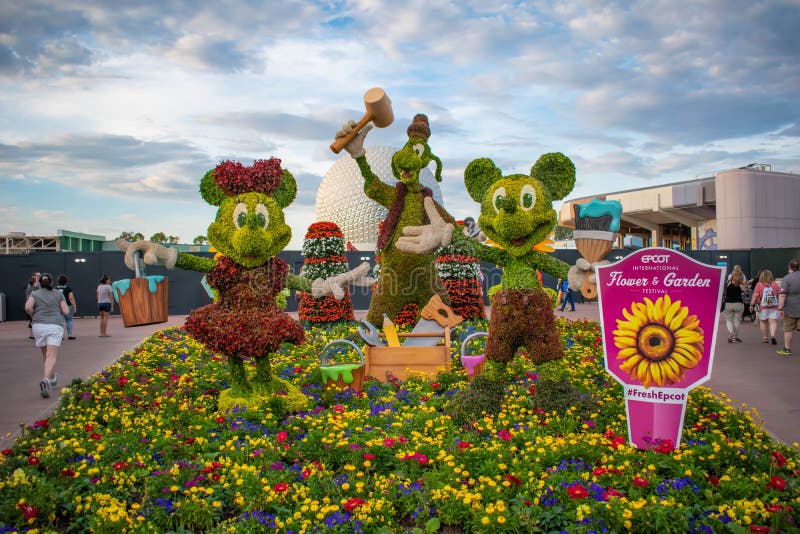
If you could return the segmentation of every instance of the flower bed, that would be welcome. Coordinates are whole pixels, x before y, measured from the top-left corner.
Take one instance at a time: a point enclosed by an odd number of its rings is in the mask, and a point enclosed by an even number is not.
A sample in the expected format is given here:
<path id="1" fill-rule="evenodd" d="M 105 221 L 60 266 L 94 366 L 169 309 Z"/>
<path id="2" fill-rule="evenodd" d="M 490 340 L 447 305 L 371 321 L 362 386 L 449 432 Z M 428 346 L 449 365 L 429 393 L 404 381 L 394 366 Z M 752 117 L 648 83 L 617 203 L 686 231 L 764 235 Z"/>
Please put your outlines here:
<path id="1" fill-rule="evenodd" d="M 175 328 L 157 333 L 97 376 L 63 389 L 61 405 L 51 418 L 34 423 L 0 459 L 0 531 L 151 531 L 260 532 L 264 530 L 326 532 L 434 532 L 593 532 L 792 532 L 800 528 L 800 504 L 798 451 L 775 443 L 753 422 L 753 414 L 736 410 L 729 399 L 699 387 L 691 393 L 680 450 L 667 443 L 654 443 L 651 451 L 638 451 L 628 446 L 621 387 L 604 374 L 597 323 L 559 321 L 567 357 L 535 369 L 519 355 L 507 369 L 513 378 L 495 412 L 471 419 L 453 411 L 454 397 L 469 384 L 458 363 L 459 341 L 471 332 L 485 328 L 485 322 L 464 323 L 454 333 L 454 372 L 442 374 L 434 382 L 413 378 L 402 384 L 365 381 L 363 395 L 322 391 L 318 354 L 327 341 L 354 334 L 354 325 L 309 330 L 303 347 L 285 347 L 271 362 L 277 374 L 298 386 L 313 400 L 311 411 L 289 414 L 280 396 L 268 400 L 265 410 L 217 412 L 217 399 L 229 376 L 224 361 Z"/>

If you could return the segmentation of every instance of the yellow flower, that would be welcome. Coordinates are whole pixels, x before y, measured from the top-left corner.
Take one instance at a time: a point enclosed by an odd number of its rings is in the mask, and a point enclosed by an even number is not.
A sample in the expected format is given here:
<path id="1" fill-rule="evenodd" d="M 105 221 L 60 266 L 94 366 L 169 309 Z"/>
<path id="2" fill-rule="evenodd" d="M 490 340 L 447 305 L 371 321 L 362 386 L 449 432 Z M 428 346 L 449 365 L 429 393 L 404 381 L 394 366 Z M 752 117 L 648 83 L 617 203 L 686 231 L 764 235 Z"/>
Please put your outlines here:
<path id="1" fill-rule="evenodd" d="M 653 302 L 645 296 L 644 302 L 632 302 L 630 311 L 623 309 L 623 314 L 627 320 L 617 319 L 617 330 L 613 330 L 615 346 L 620 349 L 616 359 L 623 360 L 619 368 L 648 388 L 653 385 L 660 387 L 669 386 L 683 379 L 685 371 L 695 367 L 702 358 L 703 344 L 703 332 L 699 325 L 699 319 L 694 315 L 689 315 L 689 308 L 681 305 L 681 301 L 672 301 L 667 294 Z"/>

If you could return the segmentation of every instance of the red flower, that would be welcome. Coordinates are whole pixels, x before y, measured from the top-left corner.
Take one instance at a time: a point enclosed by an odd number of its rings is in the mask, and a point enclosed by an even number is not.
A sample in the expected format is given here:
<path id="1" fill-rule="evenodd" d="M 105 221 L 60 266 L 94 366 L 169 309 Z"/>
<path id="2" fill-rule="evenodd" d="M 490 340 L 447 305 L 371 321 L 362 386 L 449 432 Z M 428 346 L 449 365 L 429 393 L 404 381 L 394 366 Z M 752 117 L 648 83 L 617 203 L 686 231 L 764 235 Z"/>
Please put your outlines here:
<path id="1" fill-rule="evenodd" d="M 383 441 L 385 447 L 390 448 L 394 446 L 395 444 L 395 440 L 392 438 L 385 438 Z"/>
<path id="2" fill-rule="evenodd" d="M 671 440 L 662 440 L 659 444 L 654 450 L 659 453 L 664 454 L 669 454 L 675 450 L 675 448 Z"/>
<path id="3" fill-rule="evenodd" d="M 91 433 L 89 437 L 92 439 L 97 440 L 101 440 L 102 438 L 102 436 L 98 433 L 93 433 L 95 432 Z"/>
<path id="4" fill-rule="evenodd" d="M 773 463 L 779 467 L 783 467 L 787 462 L 786 458 L 783 456 L 781 452 L 777 451 L 774 451 L 770 453 Z"/>
<path id="5" fill-rule="evenodd" d="M 626 442 L 625 438 L 621 436 L 614 436 L 611 440 L 610 447 L 616 450 L 617 449 L 625 444 Z"/>
<path id="6" fill-rule="evenodd" d="M 509 474 L 505 474 L 505 479 L 511 483 L 517 486 L 521 486 L 522 485 L 522 481 L 518 478 L 513 475 Z"/>
<path id="7" fill-rule="evenodd" d="M 12 456 L 13 454 L 13 453 L 12 449 L 8 448 L 7 448 L 3 450 L 2 451 L 2 455 L 5 456 Z"/>
<path id="8" fill-rule="evenodd" d="M 272 488 L 275 492 L 280 493 L 284 492 L 288 490 L 288 485 L 285 483 L 275 483 Z"/>
<path id="9" fill-rule="evenodd" d="M 779 491 L 784 490 L 786 486 L 786 480 L 779 476 L 776 475 L 771 477 L 770 481 L 766 483 L 766 487 L 769 488 L 775 489 Z"/>
<path id="10" fill-rule="evenodd" d="M 37 515 L 37 508 L 32 505 L 24 503 L 18 503 L 17 507 L 22 513 L 25 520 L 35 519 Z"/>
<path id="11" fill-rule="evenodd" d="M 589 494 L 588 490 L 579 484 L 576 483 L 568 487 L 568 496 L 572 499 L 580 499 L 587 498 Z"/>
<path id="12" fill-rule="evenodd" d="M 35 456 L 32 456 L 28 458 L 27 463 L 32 466 L 37 465 L 41 462 L 40 461 L 39 457 Z"/>
<path id="13" fill-rule="evenodd" d="M 342 413 L 346 410 L 345 409 L 341 404 L 337 404 L 333 406 L 333 408 L 334 412 L 338 413 Z"/>
<path id="14" fill-rule="evenodd" d="M 711 485 L 715 486 L 719 486 L 720 482 L 720 478 L 716 476 L 710 476 L 708 480 Z"/>
<path id="15" fill-rule="evenodd" d="M 120 461 L 113 464 L 113 468 L 118 471 L 124 469 L 128 467 L 128 464 L 122 461 Z"/>
<path id="16" fill-rule="evenodd" d="M 607 471 L 605 468 L 601 467 L 596 467 L 595 469 L 594 467 L 593 474 L 595 476 L 601 476 L 607 473 Z"/>
<path id="17" fill-rule="evenodd" d="M 84 431 L 86 432 L 90 432 L 94 430 L 94 426 L 90 424 L 86 424 L 84 427 Z"/>
<path id="18" fill-rule="evenodd" d="M 370 461 L 375 459 L 375 455 L 370 453 L 365 453 L 363 456 L 364 459 Z"/>
<path id="19" fill-rule="evenodd" d="M 632 481 L 635 486 L 644 488 L 648 486 L 649 485 L 649 481 L 647 478 L 643 478 L 638 476 L 634 476 L 633 481 Z"/>
<path id="20" fill-rule="evenodd" d="M 771 513 L 776 513 L 784 510 L 784 506 L 777 504 L 772 504 L 765 507 L 765 510 Z"/>
<path id="21" fill-rule="evenodd" d="M 219 416 L 216 418 L 216 422 L 219 424 L 220 424 L 224 423 L 226 419 L 225 418 L 224 416 Z"/>
<path id="22" fill-rule="evenodd" d="M 121 376 L 120 378 L 119 376 L 118 382 L 120 387 L 125 387 L 125 386 L 129 381 L 129 379 L 125 376 Z"/>
<path id="23" fill-rule="evenodd" d="M 466 441 L 460 441 L 458 444 L 458 448 L 463 450 L 468 448 L 471 447 L 471 443 L 470 443 Z"/>
<path id="24" fill-rule="evenodd" d="M 278 443 L 282 443 L 288 439 L 288 436 L 286 432 L 282 431 L 276 435 L 276 439 Z"/>
<path id="25" fill-rule="evenodd" d="M 439 389 L 440 385 L 438 382 L 433 382 L 432 384 L 431 382 L 431 387 L 434 389 Z"/>
<path id="26" fill-rule="evenodd" d="M 749 531 L 751 532 L 758 533 L 767 533 L 771 532 L 771 528 L 767 526 L 764 526 L 751 524 L 749 527 Z"/>
<path id="27" fill-rule="evenodd" d="M 354 497 L 347 500 L 347 501 L 343 506 L 344 510 L 351 513 L 357 508 L 367 503 L 367 501 L 358 497 Z"/>
<path id="28" fill-rule="evenodd" d="M 33 425 L 33 428 L 48 428 L 49 426 L 49 421 L 46 419 L 42 420 L 36 420 Z"/>
<path id="29" fill-rule="evenodd" d="M 68 468 L 64 468 L 60 471 L 60 475 L 64 477 L 70 478 L 74 478 L 77 474 L 75 472 Z"/>
<path id="30" fill-rule="evenodd" d="M 505 441 L 509 441 L 512 437 L 511 433 L 506 429 L 501 429 L 501 430 L 497 432 L 497 436 L 502 440 Z"/>
<path id="31" fill-rule="evenodd" d="M 621 493 L 617 490 L 613 488 L 608 488 L 603 494 L 602 498 L 606 501 L 612 499 L 610 498 L 615 498 L 622 497 L 622 493 Z"/>

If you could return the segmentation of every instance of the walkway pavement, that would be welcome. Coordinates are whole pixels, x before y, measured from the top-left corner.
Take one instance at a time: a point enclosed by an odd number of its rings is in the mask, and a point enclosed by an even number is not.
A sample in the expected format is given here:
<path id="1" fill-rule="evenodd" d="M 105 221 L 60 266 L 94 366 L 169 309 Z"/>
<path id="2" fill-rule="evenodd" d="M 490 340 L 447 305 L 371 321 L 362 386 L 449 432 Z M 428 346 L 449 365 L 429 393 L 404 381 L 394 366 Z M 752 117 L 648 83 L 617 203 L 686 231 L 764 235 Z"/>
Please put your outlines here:
<path id="1" fill-rule="evenodd" d="M 775 354 L 776 346 L 761 344 L 758 328 L 751 323 L 744 323 L 741 330 L 742 344 L 728 344 L 724 322 L 720 320 L 712 378 L 706 385 L 719 394 L 724 392 L 736 405 L 756 408 L 764 422 L 765 429 L 778 439 L 788 444 L 800 442 L 800 344 L 794 339 L 794 357 L 782 357 Z M 49 399 L 40 398 L 38 384 L 41 378 L 42 364 L 40 353 L 28 338 L 27 322 L 8 322 L 0 324 L 0 450 L 10 446 L 23 425 L 29 425 L 52 412 L 59 403 L 60 388 L 54 388 Z M 87 318 L 75 320 L 76 340 L 64 342 L 59 352 L 57 368 L 61 376 L 60 385 L 69 384 L 76 376 L 85 379 L 116 361 L 119 355 L 134 348 L 140 342 L 157 330 L 184 323 L 185 316 L 171 316 L 167 323 L 129 328 L 124 328 L 120 316 L 111 317 L 109 329 L 112 337 L 99 339 L 99 319 Z M 556 311 L 556 315 L 572 319 L 600 320 L 597 304 L 576 304 L 576 312 Z M 364 312 L 356 312 L 357 317 L 362 317 Z"/>

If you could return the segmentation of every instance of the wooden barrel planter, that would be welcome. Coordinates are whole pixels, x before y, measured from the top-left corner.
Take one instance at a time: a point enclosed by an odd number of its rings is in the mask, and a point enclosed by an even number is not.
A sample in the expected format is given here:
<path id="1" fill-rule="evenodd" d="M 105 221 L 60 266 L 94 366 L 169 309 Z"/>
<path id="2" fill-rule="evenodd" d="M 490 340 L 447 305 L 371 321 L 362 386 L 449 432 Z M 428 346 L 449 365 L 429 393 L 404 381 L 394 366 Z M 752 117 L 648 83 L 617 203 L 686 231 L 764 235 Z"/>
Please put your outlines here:
<path id="1" fill-rule="evenodd" d="M 469 341 L 478 337 L 488 337 L 488 332 L 477 332 L 466 337 L 462 343 L 461 348 L 461 355 L 460 355 L 462 367 L 467 371 L 468 378 L 471 382 L 478 375 L 482 374 L 486 357 L 485 354 L 473 355 L 468 355 L 466 354 Z"/>
<path id="2" fill-rule="evenodd" d="M 168 322 L 168 278 L 164 276 L 147 276 L 138 278 L 119 280 L 112 284 L 114 297 L 119 306 L 125 327 Z"/>
<path id="3" fill-rule="evenodd" d="M 359 394 L 363 389 L 363 382 L 365 374 L 365 365 L 364 354 L 353 342 L 343 339 L 339 339 L 329 343 L 322 349 L 320 357 L 320 369 L 322 376 L 323 384 L 326 390 L 333 388 L 340 390 L 350 389 Z M 337 351 L 332 348 L 337 345 L 344 345 L 356 350 L 360 358 L 360 362 L 356 363 L 337 363 Z"/>

